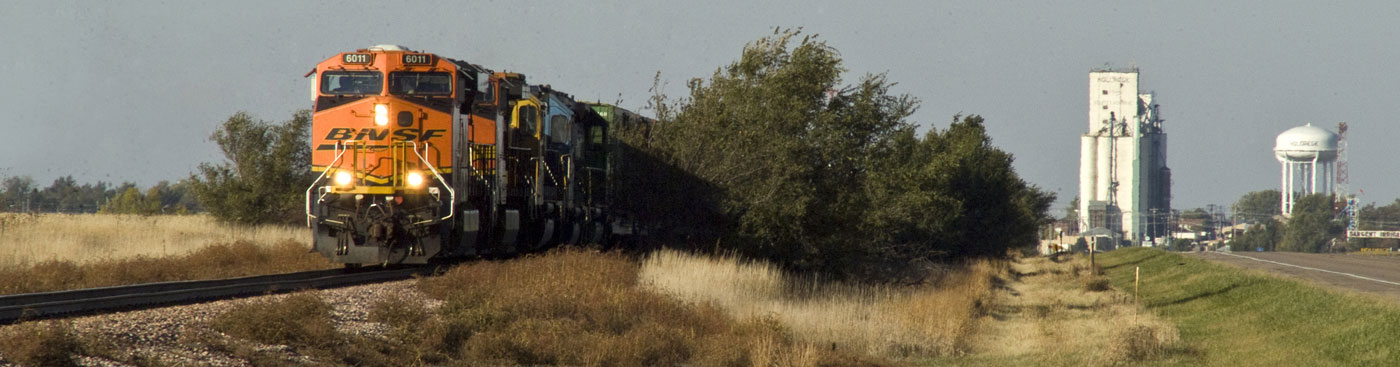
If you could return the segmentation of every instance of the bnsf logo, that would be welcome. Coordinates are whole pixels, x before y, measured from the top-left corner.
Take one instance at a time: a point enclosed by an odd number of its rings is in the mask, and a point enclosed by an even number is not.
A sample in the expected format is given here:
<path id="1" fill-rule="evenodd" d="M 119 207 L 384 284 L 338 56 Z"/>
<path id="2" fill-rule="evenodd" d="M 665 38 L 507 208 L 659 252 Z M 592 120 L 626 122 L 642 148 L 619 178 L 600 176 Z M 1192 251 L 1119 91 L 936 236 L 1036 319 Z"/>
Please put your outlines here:
<path id="1" fill-rule="evenodd" d="M 382 140 L 388 138 L 391 134 L 389 129 L 364 129 L 358 130 L 351 128 L 333 128 L 325 137 L 326 140 Z M 424 141 L 436 137 L 442 137 L 446 136 L 446 130 L 442 129 L 430 129 L 420 132 L 420 129 L 407 128 L 394 130 L 392 133 L 394 140 L 398 140 L 409 141 L 413 140 Z"/>

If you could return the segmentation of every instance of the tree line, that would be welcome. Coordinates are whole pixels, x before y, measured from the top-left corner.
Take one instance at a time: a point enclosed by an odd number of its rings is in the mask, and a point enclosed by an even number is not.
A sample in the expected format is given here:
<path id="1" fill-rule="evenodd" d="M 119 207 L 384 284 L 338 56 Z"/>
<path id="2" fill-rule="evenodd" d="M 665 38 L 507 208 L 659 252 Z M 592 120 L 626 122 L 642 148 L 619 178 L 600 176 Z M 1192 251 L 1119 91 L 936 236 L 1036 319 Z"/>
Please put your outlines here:
<path id="1" fill-rule="evenodd" d="M 59 177 L 49 186 L 41 189 L 27 176 L 9 177 L 0 182 L 0 210 L 15 212 L 137 214 L 142 215 L 207 213 L 224 222 L 236 224 L 299 224 L 303 219 L 302 202 L 305 189 L 315 177 L 310 170 L 309 151 L 310 111 L 304 110 L 295 113 L 290 120 L 278 123 L 260 120 L 245 112 L 238 112 L 223 122 L 210 138 L 223 151 L 226 161 L 201 164 L 195 173 L 174 183 L 162 181 L 144 190 L 129 182 L 115 186 L 102 182 L 78 185 L 72 176 Z"/>
<path id="2" fill-rule="evenodd" d="M 202 211 L 188 180 L 174 182 L 161 181 L 143 191 L 134 183 L 126 182 L 116 186 L 105 182 L 79 184 L 71 175 L 57 178 L 47 187 L 39 187 L 30 176 L 12 176 L 0 181 L 0 211 L 30 213 L 101 213 L 124 214 L 186 214 Z"/>
<path id="3" fill-rule="evenodd" d="M 1391 248 L 1400 247 L 1400 239 L 1361 239 L 1351 238 L 1341 241 L 1346 228 L 1347 215 L 1344 210 L 1345 204 L 1332 195 L 1320 194 L 1301 196 L 1295 201 L 1290 218 L 1281 221 L 1278 215 L 1281 198 L 1278 190 L 1263 190 L 1249 193 L 1241 197 L 1232 208 L 1238 213 L 1235 218 L 1251 224 L 1243 235 L 1231 242 L 1231 250 L 1236 251 L 1278 251 L 1309 252 L 1354 251 L 1367 247 L 1378 247 Z M 1357 208 L 1357 230 L 1400 230 L 1400 198 L 1389 204 L 1380 206 L 1373 203 Z"/>

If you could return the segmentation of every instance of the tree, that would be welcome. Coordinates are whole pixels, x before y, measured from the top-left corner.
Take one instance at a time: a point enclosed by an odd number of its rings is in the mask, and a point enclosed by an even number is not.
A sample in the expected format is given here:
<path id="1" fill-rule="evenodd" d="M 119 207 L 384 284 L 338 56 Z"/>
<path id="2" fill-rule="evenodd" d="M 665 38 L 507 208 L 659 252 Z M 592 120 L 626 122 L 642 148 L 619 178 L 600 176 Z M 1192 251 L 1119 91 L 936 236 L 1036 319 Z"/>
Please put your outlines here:
<path id="1" fill-rule="evenodd" d="M 136 214 L 143 215 L 166 214 L 188 214 L 197 211 L 198 207 L 188 181 L 182 181 L 172 185 L 167 181 L 161 181 L 148 189 L 144 195 L 133 183 L 126 183 L 116 192 L 120 192 L 101 206 L 99 213 L 110 214 Z"/>
<path id="2" fill-rule="evenodd" d="M 1068 207 L 1066 208 L 1065 213 L 1061 220 L 1072 223 L 1078 221 L 1078 211 L 1080 200 L 1079 196 L 1075 196 L 1071 201 Z"/>
<path id="3" fill-rule="evenodd" d="M 199 166 L 199 172 L 190 177 L 189 184 L 202 206 L 215 217 L 226 222 L 245 224 L 277 223 L 294 224 L 303 221 L 303 197 L 305 190 L 315 178 L 310 169 L 309 131 L 311 123 L 310 112 L 304 110 L 296 112 L 292 119 L 279 124 L 256 120 L 245 112 L 239 112 L 227 119 L 210 139 L 218 144 L 227 161 L 216 164 L 204 163 Z"/>
<path id="4" fill-rule="evenodd" d="M 1181 219 L 1198 220 L 1202 220 L 1209 219 L 1210 215 L 1205 209 L 1201 208 L 1194 208 L 1183 212 L 1179 215 Z"/>
<path id="5" fill-rule="evenodd" d="M 1306 252 L 1315 253 L 1328 250 L 1331 241 L 1342 230 L 1341 225 L 1333 220 L 1334 214 L 1333 201 L 1331 196 L 1326 194 L 1313 194 L 1300 197 L 1295 202 L 1282 239 L 1277 248 L 1281 251 Z"/>
<path id="6" fill-rule="evenodd" d="M 1169 243 L 1169 249 L 1172 251 L 1176 251 L 1180 252 L 1191 251 L 1194 247 L 1195 241 L 1191 239 L 1178 238 L 1172 239 Z"/>
<path id="7" fill-rule="evenodd" d="M 834 49 L 807 36 L 797 40 L 798 32 L 780 32 L 746 46 L 740 60 L 720 69 L 708 80 L 689 81 L 690 97 L 686 103 L 667 107 L 674 115 L 659 115 L 651 154 L 722 193 L 713 206 L 723 220 L 721 233 L 729 233 L 725 242 L 750 254 L 808 268 L 834 268 L 850 257 L 833 255 L 853 248 L 846 245 L 857 239 L 850 230 L 853 223 L 847 219 L 868 210 L 861 187 L 872 157 L 895 132 L 913 128 L 902 120 L 912 112 L 916 104 L 908 96 L 890 96 L 884 76 L 870 75 L 854 86 L 840 86 L 840 57 Z"/>
<path id="8" fill-rule="evenodd" d="M 1273 251 L 1277 249 L 1278 244 L 1282 242 L 1285 231 L 1285 224 L 1273 218 L 1267 218 L 1261 223 L 1252 225 L 1246 230 L 1244 234 L 1230 242 L 1230 247 L 1232 251 L 1244 251 L 1249 252 L 1261 250 L 1264 251 Z"/>
<path id="9" fill-rule="evenodd" d="M 121 193 L 111 199 L 99 209 L 99 213 L 108 214 L 129 214 L 150 215 L 159 213 L 159 209 L 158 192 L 154 201 L 150 195 L 143 195 L 134 185 L 127 188 Z M 152 193 L 157 193 L 153 187 Z"/>
<path id="10" fill-rule="evenodd" d="M 52 184 L 39 192 L 41 200 L 40 210 L 64 213 L 80 212 L 84 211 L 82 207 L 84 203 L 80 201 L 78 193 L 81 191 L 72 175 L 56 178 Z M 95 210 L 96 203 L 87 203 L 95 207 L 88 210 Z"/>
<path id="11" fill-rule="evenodd" d="M 884 187 L 888 191 L 901 192 L 895 196 L 876 201 L 882 203 L 915 203 L 917 211 L 894 215 L 912 219 L 912 227 L 887 229 L 881 232 L 902 233 L 914 240 L 915 248 L 956 257 L 991 256 L 1034 241 L 1036 228 L 1049 220 L 1048 211 L 1054 196 L 1024 182 L 1011 168 L 1013 159 L 1011 155 L 992 146 L 982 118 L 974 115 L 963 118 L 955 116 L 947 130 L 931 130 L 916 146 L 914 155 L 895 159 L 900 162 L 906 162 L 904 167 L 894 166 L 882 171 L 882 175 L 904 176 L 909 180 Z M 885 219 L 898 222 L 898 217 Z"/>
<path id="12" fill-rule="evenodd" d="M 30 192 L 34 190 L 34 183 L 32 178 L 27 176 L 13 176 L 6 178 L 0 185 L 0 189 L 4 190 L 0 194 L 0 209 L 12 211 L 21 211 L 25 210 L 26 200 Z"/>
<path id="13" fill-rule="evenodd" d="M 1245 194 L 1232 205 L 1232 209 L 1235 216 L 1241 221 L 1249 223 L 1258 223 L 1266 221 L 1276 215 L 1280 213 L 1280 203 L 1281 198 L 1279 190 L 1269 190 L 1255 191 Z"/>

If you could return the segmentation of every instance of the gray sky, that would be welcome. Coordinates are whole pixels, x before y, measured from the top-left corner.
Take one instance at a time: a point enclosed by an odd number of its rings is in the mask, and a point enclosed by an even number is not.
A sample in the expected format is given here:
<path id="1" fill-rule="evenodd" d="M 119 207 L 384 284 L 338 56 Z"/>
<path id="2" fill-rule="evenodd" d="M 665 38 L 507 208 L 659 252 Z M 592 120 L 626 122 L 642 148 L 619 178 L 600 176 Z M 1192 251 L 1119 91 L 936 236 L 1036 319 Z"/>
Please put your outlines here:
<path id="1" fill-rule="evenodd" d="M 1078 136 L 1086 130 L 1088 69 L 1104 65 L 1140 67 L 1142 88 L 1157 92 L 1169 137 L 1168 164 L 1173 170 L 1173 207 L 1183 209 L 1230 203 L 1248 191 L 1278 188 L 1280 168 L 1270 153 L 1276 134 L 1308 121 L 1334 130 L 1337 121 L 1349 122 L 1351 191 L 1364 190 L 1362 202 L 1389 203 L 1400 195 L 1395 144 L 1400 128 L 1387 111 L 1400 98 L 1399 47 L 1400 2 L 1375 1 L 1338 4 L 1273 1 L 1072 2 L 1012 4 L 984 1 L 915 1 L 875 4 L 845 0 L 799 3 L 714 0 L 689 2 L 598 1 L 417 3 L 412 7 L 385 2 L 335 1 L 138 2 L 0 1 L 0 43 L 8 51 L 0 63 L 0 176 L 32 175 L 41 186 L 70 173 L 79 181 L 136 182 L 142 186 L 185 177 L 200 163 L 222 159 L 208 135 L 227 117 L 243 109 L 264 120 L 281 121 L 310 104 L 305 73 L 317 63 L 339 52 L 387 42 L 528 75 L 533 83 L 547 83 L 584 99 L 621 100 L 624 107 L 640 109 L 659 70 L 670 96 L 681 97 L 686 79 L 709 76 L 718 67 L 736 59 L 745 43 L 770 34 L 775 26 L 802 27 L 841 51 L 853 82 L 867 72 L 887 72 L 895 91 L 923 100 L 914 122 L 943 129 L 956 113 L 984 115 L 995 145 L 1016 155 L 1016 170 L 1029 181 L 1060 195 L 1057 213 L 1077 194 Z"/>

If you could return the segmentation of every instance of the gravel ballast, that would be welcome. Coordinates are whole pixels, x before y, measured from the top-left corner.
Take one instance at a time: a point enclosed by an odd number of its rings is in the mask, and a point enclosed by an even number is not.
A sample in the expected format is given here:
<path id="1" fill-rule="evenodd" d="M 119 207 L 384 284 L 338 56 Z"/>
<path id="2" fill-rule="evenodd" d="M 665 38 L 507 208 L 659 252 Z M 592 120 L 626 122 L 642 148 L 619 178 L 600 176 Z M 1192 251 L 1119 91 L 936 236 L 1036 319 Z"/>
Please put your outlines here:
<path id="1" fill-rule="evenodd" d="M 210 322 L 218 315 L 237 305 L 281 299 L 289 294 L 278 294 L 255 297 L 70 318 L 61 321 L 71 323 L 77 337 L 86 348 L 74 359 L 80 366 L 134 366 L 127 361 L 152 360 L 161 365 L 250 366 L 247 361 L 237 358 L 227 351 L 210 348 L 210 344 L 225 344 L 233 338 L 209 327 Z M 397 281 L 315 291 L 322 300 L 333 308 L 331 315 L 338 331 L 345 334 L 376 338 L 384 335 L 390 330 L 385 325 L 369 321 L 370 308 L 376 301 L 389 297 L 411 300 L 421 300 L 427 307 L 436 307 L 438 302 L 430 299 L 416 289 L 416 280 Z M 274 345 L 258 345 L 258 350 L 285 353 L 289 360 L 300 359 L 293 348 Z M 0 326 L 1 333 L 15 326 Z M 0 361 L 0 366 L 12 366 L 15 364 Z"/>

